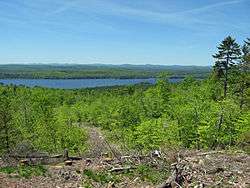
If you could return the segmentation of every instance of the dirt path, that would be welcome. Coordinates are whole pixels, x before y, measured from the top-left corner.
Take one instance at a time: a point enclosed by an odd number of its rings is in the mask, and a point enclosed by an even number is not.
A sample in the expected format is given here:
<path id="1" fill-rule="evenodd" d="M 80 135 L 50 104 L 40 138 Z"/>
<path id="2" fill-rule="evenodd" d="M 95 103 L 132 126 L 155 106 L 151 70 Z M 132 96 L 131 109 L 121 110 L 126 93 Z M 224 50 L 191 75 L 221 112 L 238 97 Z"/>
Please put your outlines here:
<path id="1" fill-rule="evenodd" d="M 85 157 L 96 158 L 103 156 L 101 155 L 117 157 L 121 155 L 117 148 L 119 147 L 115 145 L 108 142 L 108 141 L 103 134 L 100 128 L 91 126 L 87 126 L 83 128 L 88 132 L 89 139 L 88 137 L 88 149 L 85 155 L 84 155 Z"/>

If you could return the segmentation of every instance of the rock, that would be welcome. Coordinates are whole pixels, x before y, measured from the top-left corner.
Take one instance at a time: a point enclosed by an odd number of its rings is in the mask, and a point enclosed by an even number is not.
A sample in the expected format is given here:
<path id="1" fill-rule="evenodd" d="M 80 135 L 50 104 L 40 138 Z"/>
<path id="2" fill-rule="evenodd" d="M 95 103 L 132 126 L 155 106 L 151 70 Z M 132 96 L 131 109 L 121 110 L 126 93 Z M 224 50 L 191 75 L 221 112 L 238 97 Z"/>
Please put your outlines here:
<path id="1" fill-rule="evenodd" d="M 155 150 L 151 153 L 152 157 L 155 157 L 160 158 L 161 154 L 161 152 L 157 150 Z"/>

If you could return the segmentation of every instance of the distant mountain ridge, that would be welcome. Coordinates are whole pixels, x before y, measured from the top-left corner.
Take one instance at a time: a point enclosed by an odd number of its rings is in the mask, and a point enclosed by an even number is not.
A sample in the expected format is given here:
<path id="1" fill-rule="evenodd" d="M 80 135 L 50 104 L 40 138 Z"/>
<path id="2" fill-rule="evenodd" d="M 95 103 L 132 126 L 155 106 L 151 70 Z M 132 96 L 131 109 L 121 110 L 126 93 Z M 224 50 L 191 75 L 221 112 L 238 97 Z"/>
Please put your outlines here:
<path id="1" fill-rule="evenodd" d="M 0 65 L 0 78 L 38 78 L 61 78 L 65 79 L 82 78 L 147 78 L 156 77 L 159 73 L 164 72 L 168 72 L 174 77 L 184 77 L 188 75 L 191 75 L 195 77 L 206 77 L 209 73 L 211 71 L 211 67 L 207 66 L 192 66 L 170 65 L 155 65 L 147 64 L 143 65 L 123 64 L 119 65 L 105 64 L 7 64 L 3 65 Z"/>

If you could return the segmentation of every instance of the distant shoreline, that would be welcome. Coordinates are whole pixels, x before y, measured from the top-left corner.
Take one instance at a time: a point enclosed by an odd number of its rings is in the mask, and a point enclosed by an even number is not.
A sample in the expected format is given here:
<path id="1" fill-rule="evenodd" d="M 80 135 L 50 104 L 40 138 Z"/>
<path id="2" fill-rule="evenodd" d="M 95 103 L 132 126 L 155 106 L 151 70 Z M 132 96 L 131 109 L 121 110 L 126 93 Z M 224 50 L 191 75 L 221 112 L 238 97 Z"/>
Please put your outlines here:
<path id="1" fill-rule="evenodd" d="M 130 79 L 157 79 L 157 77 L 74 77 L 70 78 L 56 77 L 45 77 L 47 78 L 39 77 L 35 77 L 37 78 L 31 77 L 0 77 L 0 79 L 4 80 L 5 79 L 27 79 L 34 80 L 38 79 L 51 80 L 73 80 L 90 79 L 94 79 L 92 80 L 101 79 L 115 79 L 119 80 Z M 183 79 L 189 76 L 194 77 L 196 79 L 203 79 L 207 78 L 207 76 L 201 77 L 203 76 L 197 76 L 188 75 L 184 76 L 171 76 L 167 78 L 170 79 Z"/>
<path id="2" fill-rule="evenodd" d="M 157 78 L 161 74 L 168 76 L 173 79 L 180 78 L 184 78 L 188 76 L 192 76 L 196 78 L 206 78 L 211 71 L 211 67 L 197 66 L 170 66 L 148 65 L 67 65 L 69 66 L 63 65 L 0 65 L 0 79 L 109 79 L 140 79 Z"/>

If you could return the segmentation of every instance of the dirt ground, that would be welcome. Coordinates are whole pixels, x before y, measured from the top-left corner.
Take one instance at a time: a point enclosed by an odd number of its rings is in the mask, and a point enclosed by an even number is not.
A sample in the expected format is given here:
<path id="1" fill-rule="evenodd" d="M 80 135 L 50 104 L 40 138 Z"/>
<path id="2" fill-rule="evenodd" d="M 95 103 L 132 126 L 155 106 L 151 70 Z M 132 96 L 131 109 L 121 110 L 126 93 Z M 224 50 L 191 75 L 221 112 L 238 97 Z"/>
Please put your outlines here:
<path id="1" fill-rule="evenodd" d="M 88 153 L 80 160 L 74 160 L 71 166 L 64 163 L 46 165 L 47 171 L 43 176 L 36 176 L 26 179 L 14 173 L 8 174 L 0 173 L 0 188 L 77 188 L 84 187 L 88 188 L 92 187 L 97 188 L 138 188 L 169 187 L 193 187 L 197 188 L 206 187 L 229 187 L 246 188 L 250 187 L 250 156 L 242 151 L 202 151 L 190 150 L 168 151 L 163 152 L 158 156 L 147 155 L 143 156 L 131 154 L 122 155 L 115 147 L 107 142 L 100 133 L 98 129 L 89 129 L 90 138 L 89 140 L 91 147 Z M 147 166 L 155 170 L 151 172 L 166 171 L 162 182 L 153 182 L 141 176 L 137 169 L 142 165 Z M 0 166 L 4 166 L 4 162 L 0 160 Z M 96 176 L 92 174 L 97 174 L 101 171 L 101 175 Z M 168 183 L 172 177 L 171 184 Z M 108 152 L 114 155 L 107 155 Z"/>
<path id="2" fill-rule="evenodd" d="M 180 158 L 179 166 L 182 166 L 182 171 L 181 173 L 184 179 L 181 187 L 250 187 L 250 159 L 249 155 L 242 153 L 230 153 L 223 151 L 210 152 L 186 151 L 182 151 Z M 103 171 L 109 172 L 113 169 L 123 168 L 126 163 L 127 167 L 128 161 L 122 161 L 117 159 L 105 158 L 101 157 L 91 159 L 89 158 L 78 161 L 74 161 L 71 166 L 67 166 L 63 163 L 55 165 L 47 165 L 48 171 L 45 176 L 37 176 L 30 179 L 21 178 L 16 174 L 11 174 L 7 175 L 2 173 L 0 175 L 0 188 L 33 188 L 37 187 L 54 188 L 54 187 L 61 188 L 86 187 L 86 176 L 82 175 L 85 169 L 89 169 L 94 172 Z M 117 183 L 111 182 L 106 182 L 103 185 L 101 182 L 89 181 L 88 184 L 89 187 L 142 187 L 159 187 L 159 185 L 154 185 L 149 182 L 144 182 L 138 177 L 132 177 L 123 176 L 123 170 L 114 173 L 119 175 L 121 181 Z M 128 159 L 130 160 L 130 166 L 136 167 L 139 163 L 151 164 L 153 160 L 155 164 L 155 168 L 160 168 L 162 159 L 153 159 L 149 157 L 147 160 L 137 160 L 136 157 Z M 169 154 L 169 160 L 167 155 L 163 156 L 169 161 L 173 160 L 172 155 Z M 173 165 L 169 165 L 168 171 L 170 171 Z"/>

